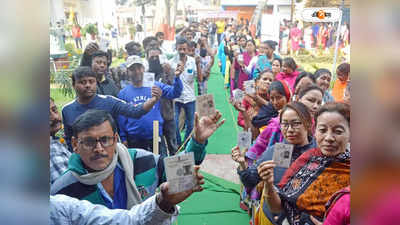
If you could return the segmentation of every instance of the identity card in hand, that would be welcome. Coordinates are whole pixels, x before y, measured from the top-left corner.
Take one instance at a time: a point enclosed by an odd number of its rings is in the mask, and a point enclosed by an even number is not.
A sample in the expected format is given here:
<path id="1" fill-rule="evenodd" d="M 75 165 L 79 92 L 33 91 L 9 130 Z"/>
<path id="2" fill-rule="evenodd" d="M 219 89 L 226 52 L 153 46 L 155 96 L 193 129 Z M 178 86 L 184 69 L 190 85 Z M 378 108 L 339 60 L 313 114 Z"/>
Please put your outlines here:
<path id="1" fill-rule="evenodd" d="M 150 72 L 144 72 L 143 77 L 143 87 L 150 87 L 154 86 L 155 76 L 155 74 Z"/>
<path id="2" fill-rule="evenodd" d="M 243 83 L 245 90 L 245 92 L 248 94 L 254 94 L 256 93 L 255 88 L 255 81 L 253 80 L 247 80 L 249 81 L 244 81 L 244 85 Z"/>
<path id="3" fill-rule="evenodd" d="M 274 146 L 273 161 L 276 163 L 277 167 L 289 168 L 291 161 L 293 149 L 293 145 L 289 144 L 280 143 L 276 143 Z"/>
<path id="4" fill-rule="evenodd" d="M 251 145 L 251 139 L 252 135 L 250 131 L 241 131 L 239 132 L 238 133 L 238 146 L 240 150 L 249 149 Z"/>
<path id="5" fill-rule="evenodd" d="M 168 192 L 171 194 L 177 193 L 189 190 L 195 187 L 196 183 L 194 168 L 195 163 L 194 160 L 194 155 L 193 151 L 188 153 L 180 154 L 173 156 L 164 158 L 165 169 L 166 173 L 167 181 L 169 184 L 169 188 Z"/>
<path id="6" fill-rule="evenodd" d="M 208 94 L 204 95 L 201 95 L 196 97 L 196 111 L 199 115 L 199 118 L 201 118 L 205 116 L 211 116 L 215 115 L 216 112 L 215 109 L 214 99 L 212 94 Z"/>
<path id="7" fill-rule="evenodd" d="M 241 102 L 243 101 L 244 93 L 241 89 L 237 89 L 233 90 L 233 97 L 235 102 Z"/>

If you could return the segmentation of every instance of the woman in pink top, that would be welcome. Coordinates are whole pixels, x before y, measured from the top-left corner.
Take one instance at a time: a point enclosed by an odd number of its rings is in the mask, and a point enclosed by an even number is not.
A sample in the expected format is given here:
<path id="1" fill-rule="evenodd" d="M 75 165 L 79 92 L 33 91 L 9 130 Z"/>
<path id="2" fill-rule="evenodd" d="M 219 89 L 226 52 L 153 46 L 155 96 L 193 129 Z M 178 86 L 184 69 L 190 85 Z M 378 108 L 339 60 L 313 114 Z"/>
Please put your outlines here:
<path id="1" fill-rule="evenodd" d="M 243 85 L 244 81 L 246 81 L 249 79 L 249 75 L 245 72 L 246 68 L 249 64 L 252 58 L 257 56 L 259 52 L 256 52 L 256 46 L 254 40 L 248 40 L 246 44 L 246 50 L 247 51 L 242 54 L 243 59 L 241 59 L 241 56 L 238 56 L 235 61 L 234 65 L 234 69 L 235 71 L 239 70 L 238 85 L 237 89 L 238 88 L 242 90 L 244 90 Z"/>
<path id="2" fill-rule="evenodd" d="M 296 71 L 297 67 L 297 65 L 293 58 L 289 57 L 288 57 L 283 60 L 282 71 L 276 75 L 276 80 L 285 81 L 288 85 L 289 86 L 292 93 L 294 93 L 294 87 L 295 81 L 298 76 L 301 73 L 298 71 Z"/>
<path id="3" fill-rule="evenodd" d="M 323 225 L 349 225 L 350 223 L 350 187 L 347 187 L 343 189 L 334 194 L 328 202 L 326 206 L 327 210 L 325 214 L 325 219 L 323 223 Z"/>

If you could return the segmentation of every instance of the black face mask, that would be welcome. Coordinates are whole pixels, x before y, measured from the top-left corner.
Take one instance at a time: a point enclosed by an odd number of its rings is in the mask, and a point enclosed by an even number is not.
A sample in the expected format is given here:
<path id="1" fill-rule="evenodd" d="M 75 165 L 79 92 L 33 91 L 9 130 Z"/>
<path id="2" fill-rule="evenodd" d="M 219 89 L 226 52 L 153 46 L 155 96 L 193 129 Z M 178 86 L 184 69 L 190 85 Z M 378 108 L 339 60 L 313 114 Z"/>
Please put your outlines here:
<path id="1" fill-rule="evenodd" d="M 200 56 L 202 57 L 206 57 L 207 55 L 207 49 L 203 48 L 201 49 L 200 50 Z"/>
<path id="2" fill-rule="evenodd" d="M 149 72 L 152 72 L 156 74 L 157 75 L 162 73 L 163 69 L 160 63 L 159 57 L 152 57 L 148 59 L 149 65 Z"/>

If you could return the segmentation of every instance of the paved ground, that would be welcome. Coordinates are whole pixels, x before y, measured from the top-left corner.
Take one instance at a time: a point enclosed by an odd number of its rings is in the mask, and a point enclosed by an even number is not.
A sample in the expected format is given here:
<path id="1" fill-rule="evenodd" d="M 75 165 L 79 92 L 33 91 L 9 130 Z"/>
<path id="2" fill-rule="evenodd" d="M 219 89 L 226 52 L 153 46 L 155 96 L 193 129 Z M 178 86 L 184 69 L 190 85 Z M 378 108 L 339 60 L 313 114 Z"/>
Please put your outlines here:
<path id="1" fill-rule="evenodd" d="M 207 154 L 201 166 L 201 170 L 224 179 L 232 182 L 238 184 L 240 183 L 239 178 L 236 172 L 236 167 L 237 169 L 238 164 L 232 160 L 230 155 L 220 154 Z"/>

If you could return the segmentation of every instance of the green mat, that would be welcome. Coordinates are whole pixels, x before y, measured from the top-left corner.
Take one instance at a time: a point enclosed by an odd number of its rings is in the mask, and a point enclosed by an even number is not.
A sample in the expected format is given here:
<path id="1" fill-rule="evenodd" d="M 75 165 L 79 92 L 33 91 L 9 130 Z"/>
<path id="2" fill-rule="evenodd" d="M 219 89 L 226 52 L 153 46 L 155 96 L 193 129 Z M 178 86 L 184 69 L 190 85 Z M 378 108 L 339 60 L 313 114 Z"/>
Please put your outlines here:
<path id="1" fill-rule="evenodd" d="M 197 193 L 195 193 L 182 203 L 178 205 L 182 208 L 175 224 L 184 225 L 188 224 L 193 225 L 217 225 L 248 224 L 250 218 L 248 214 L 239 207 L 240 196 L 239 198 L 240 187 L 239 185 L 225 180 L 201 171 L 201 173 L 205 178 L 204 191 Z"/>
<path id="2" fill-rule="evenodd" d="M 224 88 L 224 79 L 221 74 L 216 59 L 212 68 L 210 76 L 208 83 L 208 93 L 213 94 L 216 106 L 216 108 L 222 113 L 222 117 L 226 119 L 225 123 L 217 130 L 209 140 L 209 143 L 207 147 L 207 153 L 212 154 L 230 154 L 232 147 L 236 145 L 238 128 L 237 123 L 237 119 L 238 113 L 229 102 L 230 95 L 229 90 Z"/>

